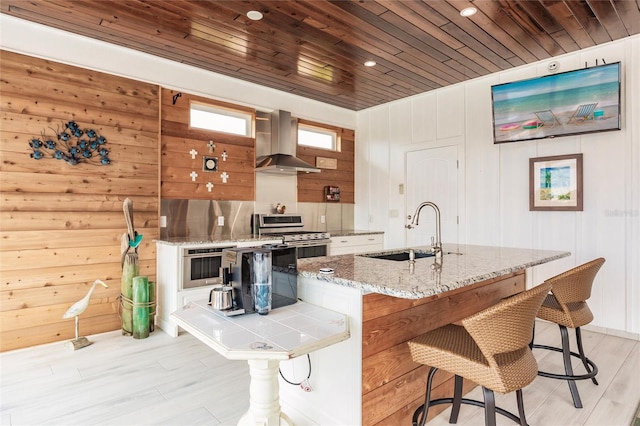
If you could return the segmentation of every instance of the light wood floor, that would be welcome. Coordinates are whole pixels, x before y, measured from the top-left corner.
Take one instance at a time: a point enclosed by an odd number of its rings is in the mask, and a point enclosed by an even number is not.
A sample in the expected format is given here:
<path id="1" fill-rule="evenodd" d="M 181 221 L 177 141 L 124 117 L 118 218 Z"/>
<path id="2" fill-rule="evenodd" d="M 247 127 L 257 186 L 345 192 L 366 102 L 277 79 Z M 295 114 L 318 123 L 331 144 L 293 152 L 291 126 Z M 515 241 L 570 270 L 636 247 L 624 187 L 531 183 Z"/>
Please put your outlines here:
<path id="1" fill-rule="evenodd" d="M 249 381 L 247 363 L 240 361 L 228 361 L 185 332 L 174 339 L 157 329 L 148 339 L 137 340 L 122 336 L 119 331 L 92 336 L 93 345 L 74 352 L 63 342 L 0 354 L 1 382 L 0 404 L 1 410 L 0 425 L 26 425 L 233 425 L 247 409 Z M 523 391 L 529 425 L 577 425 L 628 426 L 632 423 L 640 398 L 640 342 L 583 330 L 584 345 L 589 357 L 599 366 L 599 387 L 585 380 L 577 384 L 585 408 L 574 409 L 566 382 L 539 377 Z M 536 343 L 555 344 L 560 341 L 557 326 L 545 323 L 537 323 Z M 534 350 L 541 370 L 562 369 L 561 355 L 554 352 Z M 483 425 L 484 421 L 482 408 L 462 406 L 458 425 Z M 515 394 L 496 395 L 497 405 L 516 413 Z M 436 425 L 448 424 L 448 409 L 429 423 Z M 514 423 L 499 415 L 498 424 L 510 425 Z M 481 400 L 481 390 L 475 389 L 469 396 Z M 313 387 L 313 374 L 310 381 Z"/>

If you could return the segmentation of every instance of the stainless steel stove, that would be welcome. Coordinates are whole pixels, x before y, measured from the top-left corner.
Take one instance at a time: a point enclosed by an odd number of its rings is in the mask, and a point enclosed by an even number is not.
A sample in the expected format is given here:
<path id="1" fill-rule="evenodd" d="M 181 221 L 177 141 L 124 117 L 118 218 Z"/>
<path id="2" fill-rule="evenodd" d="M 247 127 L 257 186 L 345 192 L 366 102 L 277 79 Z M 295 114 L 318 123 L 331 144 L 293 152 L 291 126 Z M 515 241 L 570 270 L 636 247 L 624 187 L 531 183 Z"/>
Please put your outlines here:
<path id="1" fill-rule="evenodd" d="M 275 232 L 273 233 L 269 232 L 261 234 L 266 235 L 281 236 L 283 239 L 283 243 L 302 241 L 307 241 L 328 240 L 330 236 L 328 232 L 314 231 L 304 231 L 298 232 L 292 231 L 294 232 Z"/>
<path id="2" fill-rule="evenodd" d="M 297 214 L 254 214 L 252 220 L 252 232 L 260 236 L 271 236 L 277 238 L 282 238 L 282 243 L 298 248 L 297 258 L 315 257 L 327 255 L 330 236 L 329 232 L 303 230 L 304 224 L 302 216 Z"/>

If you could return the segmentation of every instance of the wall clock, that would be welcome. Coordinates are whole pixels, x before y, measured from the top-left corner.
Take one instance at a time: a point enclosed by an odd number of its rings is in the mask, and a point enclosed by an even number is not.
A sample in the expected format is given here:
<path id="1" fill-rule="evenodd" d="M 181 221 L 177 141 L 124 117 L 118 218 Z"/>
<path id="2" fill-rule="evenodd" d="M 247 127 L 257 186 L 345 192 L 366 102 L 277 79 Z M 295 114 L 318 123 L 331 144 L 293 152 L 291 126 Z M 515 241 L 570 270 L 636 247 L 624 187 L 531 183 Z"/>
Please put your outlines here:
<path id="1" fill-rule="evenodd" d="M 214 172 L 218 170 L 218 158 L 216 157 L 212 157 L 204 156 L 203 159 L 203 171 L 210 172 Z"/>

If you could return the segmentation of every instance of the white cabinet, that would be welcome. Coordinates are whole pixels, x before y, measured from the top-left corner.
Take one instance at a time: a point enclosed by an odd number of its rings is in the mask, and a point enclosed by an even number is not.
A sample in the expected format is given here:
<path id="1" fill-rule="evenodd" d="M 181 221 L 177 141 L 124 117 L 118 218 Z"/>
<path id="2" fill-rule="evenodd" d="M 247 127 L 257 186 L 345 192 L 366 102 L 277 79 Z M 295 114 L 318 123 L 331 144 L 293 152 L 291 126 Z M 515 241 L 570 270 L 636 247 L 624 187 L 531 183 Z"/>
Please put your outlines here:
<path id="1" fill-rule="evenodd" d="M 330 238 L 329 255 L 355 254 L 374 251 L 378 251 L 383 249 L 383 234 L 365 234 L 361 235 L 337 236 Z"/>
<path id="2" fill-rule="evenodd" d="M 169 316 L 188 302 L 197 300 L 208 299 L 210 291 L 215 286 L 209 285 L 195 288 L 183 289 L 182 282 L 184 274 L 182 254 L 183 248 L 212 247 L 227 247 L 231 246 L 244 247 L 258 247 L 264 244 L 280 243 L 282 240 L 262 240 L 258 241 L 249 241 L 235 242 L 231 241 L 221 242 L 170 244 L 160 241 L 156 242 L 156 254 L 157 308 L 157 325 L 165 332 L 174 338 L 178 336 L 178 326 Z"/>
<path id="3" fill-rule="evenodd" d="M 209 286 L 196 289 L 186 290 L 178 292 L 178 306 L 181 307 L 185 305 L 190 302 L 195 302 L 201 300 L 208 300 L 211 289 L 214 286 Z"/>

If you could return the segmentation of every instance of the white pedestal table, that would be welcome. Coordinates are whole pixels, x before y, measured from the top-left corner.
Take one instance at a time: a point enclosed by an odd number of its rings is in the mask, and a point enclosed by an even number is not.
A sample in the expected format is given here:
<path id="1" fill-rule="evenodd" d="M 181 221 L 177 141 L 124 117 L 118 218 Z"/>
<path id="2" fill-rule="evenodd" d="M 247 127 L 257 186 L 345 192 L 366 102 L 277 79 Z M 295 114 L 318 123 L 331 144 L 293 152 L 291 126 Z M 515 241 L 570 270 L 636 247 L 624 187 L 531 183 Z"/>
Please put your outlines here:
<path id="1" fill-rule="evenodd" d="M 208 305 L 206 300 L 189 303 L 171 315 L 172 319 L 182 328 L 228 359 L 248 361 L 250 372 L 250 408 L 239 420 L 238 425 L 293 425 L 292 421 L 280 409 L 278 371 L 280 361 L 286 360 L 318 350 L 350 338 L 349 321 L 346 315 L 300 301 L 292 305 L 272 310 L 268 315 L 251 314 L 228 317 Z"/>

